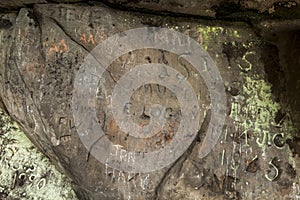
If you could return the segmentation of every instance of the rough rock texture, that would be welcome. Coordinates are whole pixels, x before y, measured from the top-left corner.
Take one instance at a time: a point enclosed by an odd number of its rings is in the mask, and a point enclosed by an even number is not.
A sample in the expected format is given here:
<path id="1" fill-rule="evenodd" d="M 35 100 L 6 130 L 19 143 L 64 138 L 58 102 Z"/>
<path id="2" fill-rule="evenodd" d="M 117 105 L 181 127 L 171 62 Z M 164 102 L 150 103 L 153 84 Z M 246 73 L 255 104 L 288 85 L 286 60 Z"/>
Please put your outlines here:
<path id="1" fill-rule="evenodd" d="M 181 17 L 170 17 L 120 11 L 98 5 L 37 4 L 30 8 L 23 8 L 17 13 L 2 14 L 0 24 L 1 61 L 0 66 L 1 98 L 8 112 L 20 125 L 32 142 L 41 150 L 74 181 L 74 187 L 79 199 L 238 199 L 261 199 L 282 197 L 289 198 L 298 198 L 300 194 L 299 175 L 299 149 L 297 145 L 298 140 L 295 136 L 298 131 L 293 122 L 291 109 L 295 109 L 292 94 L 286 102 L 285 94 L 294 92 L 298 87 L 292 87 L 285 93 L 290 84 L 299 81 L 296 76 L 291 79 L 283 77 L 292 69 L 286 67 L 297 61 L 280 60 L 288 51 L 279 51 L 280 45 L 287 46 L 279 39 L 272 44 L 259 37 L 248 24 L 239 22 L 210 21 Z M 207 121 L 203 123 L 201 131 L 189 149 L 174 164 L 159 171 L 141 174 L 132 174 L 112 169 L 96 160 L 82 144 L 76 131 L 72 114 L 71 106 L 74 78 L 85 56 L 97 45 L 113 34 L 134 28 L 146 26 L 157 26 L 177 30 L 195 39 L 207 50 L 218 67 L 225 84 L 228 102 L 228 113 L 221 137 L 214 149 L 206 158 L 200 159 L 198 155 L 205 134 Z M 110 92 L 115 83 L 126 71 L 121 67 L 125 64 L 132 68 L 135 63 L 168 63 L 188 74 L 193 74 L 193 69 L 186 63 L 186 69 L 176 66 L 177 56 L 167 52 L 149 49 L 130 53 L 121 57 L 109 67 L 105 84 Z M 138 151 L 159 148 L 173 138 L 171 134 L 164 138 L 159 135 L 149 140 L 138 141 L 134 138 L 127 137 L 116 125 L 112 117 L 106 113 L 105 102 L 97 99 L 98 111 L 97 116 L 109 139 L 115 143 Z M 176 122 L 178 105 L 169 91 L 156 85 L 148 85 L 136 92 L 132 100 L 133 112 L 149 115 L 138 99 L 144 99 L 145 105 L 158 101 L 169 100 L 174 111 L 170 122 Z M 188 77 L 196 92 L 200 87 L 203 97 L 207 96 L 207 91 L 201 79 Z M 203 104 L 209 120 L 209 99 L 203 98 Z M 137 123 L 145 123 L 145 118 L 137 117 Z M 262 4 L 247 4 L 249 7 Z M 134 6 L 144 5 L 142 1 Z M 297 51 L 293 51 L 293 55 L 297 55 Z M 295 49 L 299 48 L 295 42 Z"/>
<path id="2" fill-rule="evenodd" d="M 139 9 L 156 11 L 163 12 L 167 12 L 180 14 L 211 17 L 226 16 L 236 12 L 250 11 L 250 10 L 261 13 L 265 12 L 270 13 L 274 13 L 278 7 L 294 7 L 298 5 L 300 1 L 278 0 L 271 0 L 269 1 L 259 0 L 203 0 L 199 1 L 195 0 L 189 0 L 185 1 L 177 0 L 157 0 L 153 1 L 143 0 L 132 1 L 124 0 L 107 0 L 103 2 L 107 2 L 113 5 L 117 5 L 127 7 L 133 9 Z"/>
<path id="3" fill-rule="evenodd" d="M 9 116 L 0 110 L 0 163 L 1 161 L 0 169 L 0 199 L 28 199 L 49 200 L 53 199 L 62 200 L 76 199 L 76 196 L 71 187 L 70 180 L 63 174 L 59 173 L 53 164 L 51 164 L 48 158 L 39 151 L 28 139 L 24 133 L 20 130 L 15 122 L 12 122 Z"/>
<path id="4" fill-rule="evenodd" d="M 28 6 L 39 3 L 47 3 L 47 1 L 45 0 L 12 0 L 10 1 L 1 1 L 0 4 L 0 9 L 16 9 L 22 7 Z"/>
<path id="5" fill-rule="evenodd" d="M 300 19 L 295 20 L 286 20 L 281 22 L 275 21 L 264 21 L 257 24 L 257 28 L 261 36 L 271 43 L 277 45 L 280 62 L 280 64 L 284 70 L 280 72 L 278 71 L 275 73 L 281 73 L 284 78 L 286 87 L 286 91 L 278 91 L 279 87 L 275 84 L 273 90 L 279 97 L 283 103 L 290 107 L 293 120 L 293 122 L 297 128 L 300 124 L 299 118 L 300 116 L 300 106 L 299 81 L 299 68 L 300 60 L 298 59 L 300 54 L 299 44 L 300 38 L 299 39 L 300 27 Z M 270 81 L 275 83 L 281 81 L 271 75 L 269 77 Z M 267 70 L 267 73 L 272 71 L 273 68 Z"/>
<path id="6" fill-rule="evenodd" d="M 6 1 L 0 2 L 0 8 L 5 8 L 14 9 L 39 3 L 55 2 L 60 3 L 70 3 L 87 2 L 90 4 L 94 4 L 100 2 L 102 2 L 111 6 L 123 9 L 127 9 L 144 11 L 170 13 L 178 15 L 182 14 L 185 15 L 190 15 L 206 17 L 213 17 L 211 18 L 229 16 L 235 13 L 241 13 L 251 11 L 262 13 L 264 12 L 267 13 L 272 14 L 276 11 L 280 13 L 284 8 L 296 8 L 291 11 L 299 16 L 299 8 L 300 0 L 231 0 L 184 0 L 186 1 L 178 0 L 108 0 L 85 1 L 79 0 L 33 0 L 26 1 L 24 0 L 13 0 L 11 1 Z"/>

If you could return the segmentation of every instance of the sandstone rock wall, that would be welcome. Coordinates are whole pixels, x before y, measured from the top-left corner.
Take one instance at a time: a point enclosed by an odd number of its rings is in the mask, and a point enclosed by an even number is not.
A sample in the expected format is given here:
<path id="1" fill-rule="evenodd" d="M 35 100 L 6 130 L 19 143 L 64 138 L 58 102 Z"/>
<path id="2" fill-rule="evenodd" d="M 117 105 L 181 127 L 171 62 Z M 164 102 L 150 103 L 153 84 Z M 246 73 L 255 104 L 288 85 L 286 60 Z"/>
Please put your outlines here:
<path id="1" fill-rule="evenodd" d="M 220 6 L 223 1 L 211 1 L 209 5 L 199 1 L 189 1 L 173 3 L 140 1 L 107 1 L 111 4 L 133 9 L 147 8 L 147 13 L 123 11 L 97 3 L 47 4 L 43 2 L 27 2 L 28 8 L 23 2 L 15 1 L 15 3 L 1 3 L 1 7 L 19 8 L 18 12 L 12 11 L 1 14 L 0 29 L 1 56 L 0 65 L 0 92 L 3 103 L 8 112 L 20 125 L 30 140 L 62 170 L 73 180 L 73 186 L 79 199 L 237 199 L 297 198 L 300 194 L 299 187 L 299 157 L 297 119 L 296 103 L 291 106 L 293 99 L 293 92 L 287 91 L 289 81 L 298 82 L 297 76 L 288 80 L 289 61 L 283 63 L 282 58 L 288 51 L 288 45 L 281 42 L 284 34 L 278 35 L 268 34 L 278 26 L 271 26 L 272 22 L 268 21 L 253 23 L 201 19 L 188 16 L 173 16 L 152 14 L 148 11 L 170 12 L 193 15 L 215 17 L 214 5 Z M 188 62 L 178 63 L 178 56 L 166 51 L 147 49 L 136 51 L 123 55 L 111 64 L 105 74 L 104 85 L 109 95 L 120 78 L 137 64 L 156 63 L 169 64 L 183 73 L 201 98 L 201 103 L 206 117 L 196 138 L 186 152 L 173 164 L 160 170 L 148 173 L 129 173 L 113 169 L 94 158 L 90 153 L 92 149 L 85 148 L 77 132 L 72 111 L 72 99 L 75 77 L 86 56 L 99 44 L 114 34 L 131 29 L 152 26 L 166 28 L 181 32 L 197 41 L 209 54 L 215 63 L 222 77 L 226 91 L 227 105 L 226 121 L 221 136 L 213 150 L 204 158 L 199 157 L 211 111 L 208 89 Z M 107 112 L 107 102 L 97 98 L 97 117 L 107 136 L 115 145 L 120 144 L 133 151 L 154 150 L 168 144 L 173 138 L 172 134 L 164 136 L 160 135 L 147 140 L 127 136 L 116 124 L 112 115 Z M 165 98 L 173 110 L 169 123 L 174 123 L 173 128 L 178 128 L 178 103 L 170 91 L 155 84 L 149 84 L 139 89 L 132 99 L 132 112 L 143 114 L 135 119 L 137 123 L 147 123 L 145 116 L 149 116 L 149 105 L 154 102 L 164 102 Z M 243 6 L 263 12 L 273 6 L 274 1 L 268 1 L 267 5 L 243 1 Z M 287 22 L 293 29 L 295 36 L 293 56 L 297 56 L 297 30 L 298 20 Z M 296 66 L 300 62 L 295 59 L 291 63 Z M 297 87 L 291 87 L 294 92 Z M 285 30 L 288 36 L 290 31 Z"/>

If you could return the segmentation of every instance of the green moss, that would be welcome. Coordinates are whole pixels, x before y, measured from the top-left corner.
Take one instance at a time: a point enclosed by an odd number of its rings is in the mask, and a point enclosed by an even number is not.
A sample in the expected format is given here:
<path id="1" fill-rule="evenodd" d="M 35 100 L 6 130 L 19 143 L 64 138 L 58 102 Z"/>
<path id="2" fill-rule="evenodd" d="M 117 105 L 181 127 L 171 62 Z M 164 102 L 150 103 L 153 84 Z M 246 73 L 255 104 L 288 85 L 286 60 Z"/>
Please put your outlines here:
<path id="1" fill-rule="evenodd" d="M 257 143 L 261 148 L 265 145 L 269 137 L 270 126 L 275 125 L 275 117 L 277 113 L 280 108 L 279 104 L 273 101 L 271 97 L 271 89 L 270 85 L 266 83 L 263 79 L 255 79 L 250 77 L 246 77 L 245 83 L 242 87 L 242 95 L 237 98 L 232 104 L 231 109 L 231 116 L 234 120 L 239 122 L 239 126 L 246 132 L 250 130 L 254 133 L 253 134 L 257 139 Z M 241 104 L 242 101 L 245 104 Z"/>
<path id="2" fill-rule="evenodd" d="M 272 99 L 272 95 L 271 86 L 257 75 L 252 77 L 245 76 L 245 82 L 242 87 L 242 91 L 240 95 L 234 98 L 231 107 L 231 112 L 230 117 L 234 120 L 244 133 L 251 132 L 254 139 L 259 147 L 265 148 L 266 144 L 270 144 L 272 139 L 273 135 L 277 133 L 284 133 L 284 138 L 291 138 L 292 132 L 295 130 L 291 121 L 289 118 L 283 121 L 280 129 L 276 129 L 277 131 L 272 131 L 276 125 L 275 120 L 276 115 L 281 108 L 279 104 Z"/>
<path id="3" fill-rule="evenodd" d="M 224 35 L 229 37 L 238 38 L 240 37 L 238 30 L 233 29 L 229 28 L 224 28 L 220 26 L 201 26 L 198 28 L 199 34 L 200 32 L 200 37 L 198 43 L 199 41 L 202 46 L 203 44 L 203 48 L 206 50 L 209 48 L 210 44 L 211 43 L 216 42 L 216 38 Z"/>
<path id="4" fill-rule="evenodd" d="M 0 111 L 0 124 L 1 128 L 0 135 L 0 142 L 1 146 L 0 157 L 0 190 L 1 198 L 8 199 L 43 199 L 41 200 L 50 199 L 76 199 L 75 194 L 71 187 L 70 181 L 63 175 L 56 170 L 55 166 L 50 163 L 48 159 L 40 152 L 36 149 L 22 131 L 18 127 L 16 123 L 13 123 L 7 115 Z"/>

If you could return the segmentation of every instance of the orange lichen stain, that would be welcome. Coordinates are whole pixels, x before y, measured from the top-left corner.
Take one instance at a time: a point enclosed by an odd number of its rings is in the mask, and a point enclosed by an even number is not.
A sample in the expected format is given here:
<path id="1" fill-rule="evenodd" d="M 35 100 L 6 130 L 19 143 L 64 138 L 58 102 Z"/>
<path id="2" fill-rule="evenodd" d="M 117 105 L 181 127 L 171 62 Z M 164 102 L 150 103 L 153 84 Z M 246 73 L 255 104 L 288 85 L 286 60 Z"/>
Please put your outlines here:
<path id="1" fill-rule="evenodd" d="M 60 46 L 59 53 L 66 52 L 69 50 L 68 46 L 66 44 L 64 39 L 63 38 L 60 42 Z"/>
<path id="2" fill-rule="evenodd" d="M 88 43 L 92 43 L 94 45 L 95 44 L 93 35 L 90 34 L 88 41 Z"/>
<path id="3" fill-rule="evenodd" d="M 82 34 L 80 38 L 80 41 L 84 42 L 86 45 L 86 35 L 84 34 Z"/>
<path id="4" fill-rule="evenodd" d="M 89 34 L 89 36 L 87 40 L 86 34 L 82 34 L 80 38 L 80 42 L 81 41 L 85 44 L 90 44 L 94 45 L 95 44 L 94 37 L 92 34 Z"/>
<path id="5" fill-rule="evenodd" d="M 55 53 L 60 53 L 67 52 L 69 51 L 69 47 L 66 44 L 64 39 L 62 39 L 58 45 L 54 43 L 52 43 L 48 51 L 48 55 L 51 55 L 53 51 Z M 43 42 L 43 47 L 44 47 L 48 46 L 47 42 Z"/>
<path id="6" fill-rule="evenodd" d="M 55 43 L 53 43 L 50 47 L 48 51 L 48 54 L 51 54 L 53 52 L 58 52 L 58 49 Z"/>

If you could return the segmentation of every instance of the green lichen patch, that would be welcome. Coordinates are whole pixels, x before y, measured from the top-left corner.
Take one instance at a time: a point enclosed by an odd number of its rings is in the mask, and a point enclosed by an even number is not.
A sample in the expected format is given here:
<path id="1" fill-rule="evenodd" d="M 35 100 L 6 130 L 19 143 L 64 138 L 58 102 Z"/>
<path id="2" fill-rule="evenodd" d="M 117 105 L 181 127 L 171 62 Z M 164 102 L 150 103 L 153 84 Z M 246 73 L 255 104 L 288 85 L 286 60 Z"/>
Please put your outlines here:
<path id="1" fill-rule="evenodd" d="M 231 110 L 230 117 L 233 121 L 235 130 L 239 138 L 234 140 L 233 147 L 240 143 L 240 153 L 244 155 L 240 159 L 239 163 L 245 163 L 245 166 L 241 167 L 237 173 L 242 177 L 243 172 L 247 174 L 251 173 L 255 176 L 247 176 L 240 180 L 239 184 L 240 186 L 239 191 L 243 194 L 241 199 L 264 199 L 272 195 L 277 196 L 286 194 L 284 199 L 293 199 L 299 197 L 299 190 L 293 189 L 299 186 L 298 168 L 299 168 L 298 158 L 293 156 L 291 149 L 289 147 L 287 140 L 292 137 L 295 130 L 288 113 L 278 117 L 278 113 L 283 110 L 283 106 L 274 100 L 272 93 L 271 85 L 260 76 L 250 71 L 251 73 L 240 73 L 243 79 L 241 83 L 236 85 L 240 91 L 231 97 Z M 260 183 L 260 188 L 256 188 L 255 185 L 248 185 L 253 182 Z M 255 187 L 255 195 L 246 192 Z"/>
<path id="2" fill-rule="evenodd" d="M 240 96 L 234 97 L 231 106 L 231 114 L 230 116 L 243 131 L 252 133 L 252 137 L 256 139 L 256 143 L 257 143 L 259 147 L 264 147 L 266 144 L 271 142 L 272 138 L 275 133 L 273 130 L 277 125 L 275 122 L 276 115 L 280 109 L 280 105 L 272 99 L 272 95 L 271 86 L 264 80 L 257 76 L 251 77 L 245 76 L 245 82 L 242 87 L 242 92 Z M 283 122 L 281 129 L 276 129 L 278 133 L 283 132 L 287 133 L 293 131 L 289 119 Z M 288 135 L 286 133 L 286 138 Z"/>
<path id="3" fill-rule="evenodd" d="M 223 41 L 218 41 L 222 38 L 228 38 L 237 39 L 241 37 L 239 31 L 240 30 L 233 29 L 233 28 L 218 26 L 201 26 L 197 29 L 200 34 L 198 41 L 203 47 L 206 51 L 213 43 L 221 42 Z"/>
<path id="4" fill-rule="evenodd" d="M 67 199 L 76 199 L 76 196 L 71 187 L 70 181 L 66 177 L 56 170 L 55 166 L 50 163 L 48 158 L 47 158 L 35 148 L 22 131 L 18 128 L 17 124 L 12 122 L 6 114 L 0 111 L 0 164 L 0 199 L 35 199 L 39 200 L 56 199 L 60 200 Z"/>

